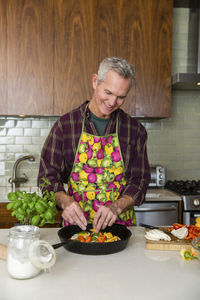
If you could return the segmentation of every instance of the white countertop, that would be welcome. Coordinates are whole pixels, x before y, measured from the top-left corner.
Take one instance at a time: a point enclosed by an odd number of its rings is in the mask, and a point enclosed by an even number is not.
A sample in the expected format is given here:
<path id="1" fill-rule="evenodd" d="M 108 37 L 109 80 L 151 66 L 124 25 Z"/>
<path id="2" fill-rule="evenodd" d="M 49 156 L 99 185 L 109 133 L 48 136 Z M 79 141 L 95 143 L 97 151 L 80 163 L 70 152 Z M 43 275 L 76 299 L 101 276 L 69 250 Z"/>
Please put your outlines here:
<path id="1" fill-rule="evenodd" d="M 164 188 L 149 188 L 147 191 L 146 197 L 146 201 L 182 201 L 182 200 L 181 196 L 172 191 L 169 190 Z"/>
<path id="2" fill-rule="evenodd" d="M 179 299 L 184 300 L 197 300 L 200 296 L 200 261 L 184 261 L 178 252 L 174 251 L 160 251 L 146 250 L 145 246 L 144 229 L 140 227 L 130 228 L 133 234 L 126 249 L 118 253 L 102 256 L 93 256 L 81 255 L 69 252 L 63 248 L 56 249 L 57 261 L 50 273 L 42 273 L 33 279 L 23 280 L 17 280 L 10 278 L 7 272 L 5 261 L 0 260 L 0 299 L 3 300 L 51 300 L 60 299 L 73 300 L 124 300 L 175 300 Z M 52 244 L 60 241 L 57 235 L 57 228 L 52 229 L 40 229 L 41 235 L 41 239 L 48 241 Z M 7 244 L 8 229 L 0 229 L 0 243 Z"/>

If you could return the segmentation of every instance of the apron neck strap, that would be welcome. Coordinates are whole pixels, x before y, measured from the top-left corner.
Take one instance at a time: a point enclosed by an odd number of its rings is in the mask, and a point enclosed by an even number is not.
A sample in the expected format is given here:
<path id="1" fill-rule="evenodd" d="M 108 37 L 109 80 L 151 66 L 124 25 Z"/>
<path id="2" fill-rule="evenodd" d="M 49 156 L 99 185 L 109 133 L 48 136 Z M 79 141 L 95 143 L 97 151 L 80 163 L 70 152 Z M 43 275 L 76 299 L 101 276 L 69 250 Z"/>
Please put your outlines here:
<path id="1" fill-rule="evenodd" d="M 84 115 L 82 125 L 82 133 L 84 131 L 85 119 L 86 110 L 87 110 L 89 103 L 88 103 L 85 108 L 84 113 Z M 118 136 L 118 129 L 119 117 L 118 119 L 119 110 L 117 113 L 116 128 L 116 133 Z"/>

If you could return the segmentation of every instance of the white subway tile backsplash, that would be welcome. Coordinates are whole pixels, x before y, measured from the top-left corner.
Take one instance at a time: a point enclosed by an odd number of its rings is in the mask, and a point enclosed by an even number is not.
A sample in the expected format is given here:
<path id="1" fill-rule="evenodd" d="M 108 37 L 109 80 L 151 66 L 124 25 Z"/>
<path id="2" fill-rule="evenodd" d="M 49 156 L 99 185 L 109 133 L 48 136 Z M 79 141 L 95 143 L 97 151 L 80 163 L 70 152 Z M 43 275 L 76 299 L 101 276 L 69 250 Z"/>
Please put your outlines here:
<path id="1" fill-rule="evenodd" d="M 50 130 L 48 129 L 41 129 L 41 136 L 43 137 L 47 137 L 49 133 Z"/>
<path id="2" fill-rule="evenodd" d="M 10 120 L 6 117 L 1 117 L 0 122 L 0 127 L 7 128 L 11 128 L 15 127 L 15 121 L 14 120 Z"/>
<path id="3" fill-rule="evenodd" d="M 0 145 L 0 152 L 6 152 L 6 145 Z M 0 137 L 0 141 L 1 143 L 1 139 Z"/>
<path id="4" fill-rule="evenodd" d="M 6 131 L 7 133 L 6 129 L 7 128 L 0 128 L 0 136 L 6 136 Z"/>
<path id="5" fill-rule="evenodd" d="M 26 118 L 21 118 L 23 119 L 18 119 L 16 123 L 15 127 L 27 128 L 31 128 L 32 122 L 32 121 Z"/>
<path id="6" fill-rule="evenodd" d="M 0 174 L 1 176 L 5 176 L 5 162 L 0 161 Z"/>
<path id="7" fill-rule="evenodd" d="M 33 153 L 39 153 L 41 150 L 41 145 L 24 145 L 24 152 Z"/>
<path id="8" fill-rule="evenodd" d="M 7 136 L 23 136 L 23 129 L 21 128 L 9 128 L 7 131 Z"/>
<path id="9" fill-rule="evenodd" d="M 6 151 L 9 152 L 14 153 L 19 152 L 23 152 L 23 145 L 17 145 L 13 144 L 15 145 L 7 145 L 6 147 Z"/>
<path id="10" fill-rule="evenodd" d="M 49 128 L 49 119 L 42 119 L 40 120 L 34 121 L 33 119 L 32 123 L 32 128 Z"/>
<path id="11" fill-rule="evenodd" d="M 32 138 L 30 137 L 18 137 L 16 136 L 15 140 L 15 144 L 28 145 L 30 145 L 32 142 Z"/>
<path id="12" fill-rule="evenodd" d="M 39 145 L 43 145 L 45 141 L 46 137 L 44 136 L 40 137 L 31 137 L 31 141 L 33 141 L 29 144 Z"/>
<path id="13" fill-rule="evenodd" d="M 32 128 L 25 128 L 24 131 L 24 136 L 28 136 L 32 137 L 33 136 L 37 137 L 40 136 L 40 129 Z"/>
<path id="14" fill-rule="evenodd" d="M 10 145 L 8 144 L 13 145 L 15 141 L 15 137 L 13 136 L 9 136 L 11 137 L 1 137 L 0 140 L 0 144 L 3 145 Z"/>

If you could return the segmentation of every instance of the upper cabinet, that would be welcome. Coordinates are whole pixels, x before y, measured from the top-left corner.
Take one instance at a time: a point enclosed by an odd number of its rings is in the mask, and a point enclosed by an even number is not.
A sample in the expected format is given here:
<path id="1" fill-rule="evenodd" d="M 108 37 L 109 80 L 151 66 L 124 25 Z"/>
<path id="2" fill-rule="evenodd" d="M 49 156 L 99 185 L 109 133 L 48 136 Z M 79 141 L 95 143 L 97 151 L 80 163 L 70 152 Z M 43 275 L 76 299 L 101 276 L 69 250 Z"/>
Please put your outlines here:
<path id="1" fill-rule="evenodd" d="M 30 115 L 53 114 L 53 0 L 33 0 L 17 1 L 7 0 L 7 86 L 8 108 L 8 114 L 21 114 Z"/>
<path id="2" fill-rule="evenodd" d="M 126 58 L 135 65 L 135 50 L 133 34 L 134 34 L 134 22 L 135 8 L 134 1 L 126 0 L 92 0 L 94 1 L 71 0 L 65 1 L 59 0 L 54 2 L 55 29 L 54 36 L 54 113 L 59 114 L 70 111 L 84 101 L 91 98 L 92 94 L 92 74 L 97 72 L 99 63 L 106 57 L 111 56 L 118 56 Z M 135 87 L 131 92 L 126 102 L 126 106 L 129 108 L 129 112 L 135 113 L 135 99 L 132 95 L 135 94 Z"/>
<path id="3" fill-rule="evenodd" d="M 135 24 L 134 38 L 136 50 L 136 58 L 135 62 L 136 76 L 136 116 L 149 117 L 169 117 L 171 112 L 171 75 L 172 53 L 172 24 L 173 2 L 172 0 L 164 0 L 160 1 L 150 0 L 137 0 L 135 3 L 136 15 L 134 20 Z"/>
<path id="4" fill-rule="evenodd" d="M 122 56 L 132 63 L 136 71 L 136 83 L 130 93 L 123 108 L 133 116 L 144 117 L 156 117 L 161 118 L 170 116 L 171 97 L 171 53 L 173 0 L 82 0 L 20 0 L 16 1 L 8 0 L 0 0 L 1 7 L 0 12 L 0 32 L 1 36 L 0 53 L 0 74 L 6 74 L 0 77 L 0 91 L 3 101 L 0 105 L 0 114 L 53 115 L 60 115 L 70 111 L 92 96 L 92 74 L 96 72 L 99 64 L 104 57 L 111 56 Z"/>

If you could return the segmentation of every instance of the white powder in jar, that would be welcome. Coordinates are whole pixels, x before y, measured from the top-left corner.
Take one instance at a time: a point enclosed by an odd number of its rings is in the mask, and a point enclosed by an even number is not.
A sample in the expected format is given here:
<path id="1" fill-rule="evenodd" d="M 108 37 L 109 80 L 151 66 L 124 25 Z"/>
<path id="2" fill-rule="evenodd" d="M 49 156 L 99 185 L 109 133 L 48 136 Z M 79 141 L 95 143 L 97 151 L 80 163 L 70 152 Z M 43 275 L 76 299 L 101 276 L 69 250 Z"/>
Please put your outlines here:
<path id="1" fill-rule="evenodd" d="M 41 270 L 37 268 L 31 263 L 29 259 L 24 259 L 26 260 L 20 261 L 20 260 L 15 258 L 12 254 L 8 253 L 7 260 L 7 269 L 10 276 L 17 279 L 25 279 L 34 277 L 40 273 L 41 271 Z"/>

